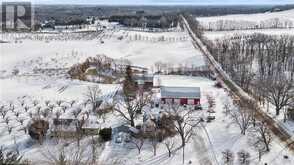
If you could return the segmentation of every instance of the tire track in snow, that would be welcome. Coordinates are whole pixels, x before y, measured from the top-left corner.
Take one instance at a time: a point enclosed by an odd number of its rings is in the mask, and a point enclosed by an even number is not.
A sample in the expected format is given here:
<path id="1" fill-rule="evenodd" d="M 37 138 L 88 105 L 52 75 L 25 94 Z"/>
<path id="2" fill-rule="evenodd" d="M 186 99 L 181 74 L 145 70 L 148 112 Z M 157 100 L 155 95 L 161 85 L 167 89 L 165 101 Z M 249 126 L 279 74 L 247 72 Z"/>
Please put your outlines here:
<path id="1" fill-rule="evenodd" d="M 197 134 L 196 134 L 192 137 L 193 141 L 193 145 L 194 145 L 198 160 L 199 165 L 213 165 L 210 158 L 209 153 L 209 152 L 206 145 L 205 146 L 205 142 L 202 136 L 203 132 L 202 134 L 203 130 L 201 129 L 197 129 Z"/>

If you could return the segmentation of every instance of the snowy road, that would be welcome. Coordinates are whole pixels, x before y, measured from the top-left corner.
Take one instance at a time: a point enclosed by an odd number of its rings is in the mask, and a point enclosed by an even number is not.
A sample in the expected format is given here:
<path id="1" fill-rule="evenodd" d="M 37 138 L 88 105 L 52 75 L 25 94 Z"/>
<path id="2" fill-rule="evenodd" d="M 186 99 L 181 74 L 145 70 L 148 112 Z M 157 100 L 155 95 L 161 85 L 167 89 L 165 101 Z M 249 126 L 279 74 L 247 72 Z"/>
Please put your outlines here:
<path id="1" fill-rule="evenodd" d="M 210 159 L 209 151 L 204 140 L 203 133 L 204 135 L 204 131 L 203 130 L 198 128 L 196 131 L 196 134 L 192 137 L 193 143 L 197 156 L 199 165 L 212 165 L 212 163 Z"/>

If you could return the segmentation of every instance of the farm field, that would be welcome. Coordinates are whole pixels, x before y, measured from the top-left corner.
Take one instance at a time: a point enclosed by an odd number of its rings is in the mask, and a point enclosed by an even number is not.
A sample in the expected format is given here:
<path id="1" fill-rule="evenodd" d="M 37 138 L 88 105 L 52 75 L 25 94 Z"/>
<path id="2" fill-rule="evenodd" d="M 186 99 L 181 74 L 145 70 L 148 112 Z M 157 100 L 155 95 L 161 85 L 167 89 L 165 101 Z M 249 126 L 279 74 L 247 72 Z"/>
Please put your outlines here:
<path id="1" fill-rule="evenodd" d="M 5 118 L 1 116 L 0 139 L 6 148 L 16 148 L 28 160 L 41 163 L 44 153 L 53 152 L 58 149 L 61 144 L 68 144 L 69 148 L 75 146 L 69 142 L 65 141 L 59 144 L 55 141 L 50 139 L 41 146 L 33 142 L 28 134 L 23 130 L 34 115 L 41 113 L 46 110 L 47 104 L 51 104 L 53 108 L 48 117 L 52 119 L 60 112 L 61 117 L 71 116 L 79 108 L 83 110 L 77 118 L 82 118 L 86 112 L 87 114 L 90 107 L 84 106 L 85 94 L 88 87 L 97 86 L 101 89 L 101 95 L 104 100 L 110 101 L 120 87 L 120 84 L 100 84 L 70 79 L 67 75 L 68 69 L 73 65 L 84 61 L 89 57 L 94 57 L 102 54 L 115 59 L 125 58 L 131 61 L 135 65 L 145 67 L 151 70 L 155 63 L 160 61 L 173 64 L 174 66 L 181 65 L 205 66 L 205 62 L 203 57 L 199 51 L 195 50 L 188 36 L 185 32 L 150 33 L 120 30 L 106 30 L 101 33 L 95 33 L 87 35 L 69 34 L 62 35 L 51 33 L 45 33 L 29 34 L 25 33 L 9 34 L 1 34 L 2 39 L 8 43 L 1 43 L 1 58 L 0 91 L 1 105 L 5 105 L 5 110 L 8 105 L 13 106 L 13 111 L 5 113 Z M 89 126 L 99 123 L 102 127 L 120 125 L 123 121 L 117 117 L 110 114 L 104 122 L 91 115 Z M 61 111 L 60 107 L 56 103 L 61 104 L 65 107 L 69 107 L 66 111 Z M 81 143 L 87 145 L 91 139 L 85 138 Z M 84 152 L 89 152 L 87 146 Z M 23 106 L 27 107 L 24 111 Z"/>
<path id="2" fill-rule="evenodd" d="M 30 60 L 39 60 L 49 67 L 50 65 L 50 60 L 54 60 L 54 57 L 60 63 L 62 58 L 67 58 L 67 60 L 63 60 L 67 63 L 57 67 L 68 67 L 75 63 L 80 62 L 86 58 L 100 54 L 104 54 L 109 57 L 117 59 L 122 58 L 127 58 L 133 63 L 140 66 L 150 68 L 154 65 L 155 62 L 164 61 L 168 63 L 179 64 L 179 63 L 184 64 L 191 61 L 191 59 L 195 59 L 195 66 L 203 66 L 204 62 L 200 52 L 194 49 L 186 33 L 182 32 L 151 33 L 145 32 L 131 32 L 120 30 L 122 31 L 106 31 L 94 37 L 90 40 L 82 40 L 84 39 L 77 40 L 76 38 L 65 41 L 58 41 L 58 36 L 53 38 L 52 41 L 44 39 L 43 41 L 33 40 L 19 40 L 23 43 L 14 43 L 15 40 L 10 40 L 11 43 L 1 44 L 1 50 L 3 53 L 3 59 L 1 62 L 2 70 L 10 69 Z M 124 37 L 120 41 L 118 37 Z M 99 42 L 103 40 L 103 45 Z M 24 52 L 19 50 L 28 50 Z M 41 36 L 43 34 L 35 34 Z M 153 58 L 148 58 L 152 55 Z"/>
<path id="3" fill-rule="evenodd" d="M 68 84 L 69 80 L 63 81 L 67 69 L 73 65 L 82 62 L 87 58 L 102 54 L 115 59 L 125 58 L 130 60 L 133 64 L 151 69 L 154 67 L 154 63 L 157 62 L 162 61 L 176 65 L 180 64 L 184 64 L 196 66 L 201 66 L 205 65 L 204 59 L 200 54 L 200 52 L 194 49 L 186 34 L 182 32 L 177 33 L 175 32 L 159 34 L 155 33 L 150 35 L 148 33 L 140 32 L 114 31 L 116 32 L 106 32 L 95 37 L 97 39 L 85 40 L 70 39 L 66 41 L 41 41 L 29 39 L 25 39 L 23 40 L 17 39 L 18 43 L 15 43 L 15 37 L 8 41 L 11 43 L 5 43 L 1 44 L 1 96 L 3 100 L 8 99 L 12 99 L 9 94 L 15 87 L 21 85 L 22 89 L 18 92 L 25 91 L 34 83 L 34 87 L 37 91 L 49 85 L 52 88 L 61 88 L 63 84 Z M 61 77 L 62 81 L 57 78 L 51 78 L 44 74 L 36 75 L 33 70 L 36 68 L 41 69 L 46 69 L 59 68 L 59 71 L 54 73 L 53 77 Z M 148 36 L 155 39 L 162 39 L 162 37 L 171 38 L 177 38 L 179 41 L 143 41 L 135 41 L 134 38 L 139 36 L 143 38 Z M 13 69 L 19 71 L 18 76 L 12 76 Z M 83 84 L 80 82 L 72 82 L 73 85 L 68 85 L 74 88 L 75 84 Z M 117 40 L 119 36 L 123 36 L 127 39 Z M 180 41 L 180 37 L 186 38 Z M 99 42 L 103 40 L 103 45 Z M 37 34 L 41 36 L 42 34 Z"/>
<path id="4" fill-rule="evenodd" d="M 197 19 L 200 23 L 205 29 L 211 29 L 228 30 L 233 28 L 234 29 L 244 29 L 263 28 L 261 29 L 270 28 L 276 28 L 281 27 L 286 28 L 290 28 L 294 26 L 294 21 L 293 17 L 294 11 L 292 8 L 292 10 L 288 10 L 279 12 L 271 12 L 252 14 L 237 14 L 220 16 L 204 17 L 197 17 Z"/>

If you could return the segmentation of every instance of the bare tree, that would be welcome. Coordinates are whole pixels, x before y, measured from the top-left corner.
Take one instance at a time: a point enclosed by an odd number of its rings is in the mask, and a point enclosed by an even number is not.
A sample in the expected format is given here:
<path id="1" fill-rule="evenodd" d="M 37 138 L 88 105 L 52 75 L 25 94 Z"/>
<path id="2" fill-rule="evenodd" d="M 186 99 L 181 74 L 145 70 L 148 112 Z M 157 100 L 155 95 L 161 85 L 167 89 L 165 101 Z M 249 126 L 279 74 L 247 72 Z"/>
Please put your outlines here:
<path id="1" fill-rule="evenodd" d="M 135 98 L 131 98 L 126 95 L 123 96 L 123 101 L 117 101 L 115 107 L 114 105 L 114 110 L 119 113 L 119 115 L 125 119 L 131 126 L 135 126 L 135 121 L 134 121 L 138 114 L 142 112 L 143 107 L 149 103 L 151 97 L 150 94 L 145 94 L 141 95 L 137 95 Z"/>
<path id="2" fill-rule="evenodd" d="M 264 122 L 260 122 L 262 123 L 258 124 L 257 128 L 255 130 L 257 134 L 257 143 L 262 143 L 266 151 L 269 152 L 270 150 L 270 145 L 272 141 L 272 135 L 266 123 Z"/>
<path id="3" fill-rule="evenodd" d="M 144 144 L 144 138 L 140 136 L 141 137 L 137 138 L 132 137 L 131 142 L 132 143 L 135 145 L 138 150 L 139 155 L 141 152 L 141 150 Z"/>
<path id="4" fill-rule="evenodd" d="M 82 111 L 81 108 L 77 108 L 72 111 L 72 114 L 76 119 L 78 116 L 81 112 Z"/>
<path id="5" fill-rule="evenodd" d="M 280 110 L 285 107 L 289 105 L 294 97 L 294 92 L 293 87 L 294 89 L 293 81 L 288 80 L 284 77 L 286 76 L 276 76 L 274 81 L 272 78 L 266 81 L 264 87 L 266 94 L 267 92 L 266 97 L 270 103 L 274 104 L 276 108 L 276 114 L 277 116 L 280 114 Z"/>
<path id="6" fill-rule="evenodd" d="M 71 101 L 70 102 L 70 106 L 73 107 L 73 106 L 76 102 L 77 101 L 73 100 Z"/>
<path id="7" fill-rule="evenodd" d="M 156 72 L 161 73 L 163 69 L 163 63 L 160 61 L 159 61 L 154 64 L 155 66 Z"/>
<path id="8" fill-rule="evenodd" d="M 223 106 L 224 112 L 226 116 L 229 114 L 230 114 L 232 107 L 231 108 L 232 105 L 227 101 L 225 101 Z"/>
<path id="9" fill-rule="evenodd" d="M 96 111 L 97 107 L 98 108 L 101 95 L 101 91 L 99 87 L 97 86 L 91 86 L 93 87 L 88 87 L 87 92 L 85 94 L 86 99 L 92 104 L 92 110 L 93 112 Z"/>
<path id="10" fill-rule="evenodd" d="M 164 140 L 164 144 L 166 148 L 168 150 L 168 154 L 170 158 L 171 156 L 172 150 L 174 149 L 175 145 L 174 139 L 172 138 L 168 138 Z"/>
<path id="11" fill-rule="evenodd" d="M 62 100 L 58 100 L 57 99 L 56 104 L 60 107 L 63 102 Z"/>
<path id="12" fill-rule="evenodd" d="M 44 102 L 46 106 L 49 106 L 50 102 L 50 100 L 47 100 Z"/>
<path id="13" fill-rule="evenodd" d="M 234 160 L 234 153 L 230 150 L 228 149 L 222 152 L 223 158 L 223 160 L 224 164 L 229 165 L 233 164 Z"/>
<path id="14" fill-rule="evenodd" d="M 47 108 L 45 108 L 41 113 L 44 118 L 48 117 L 49 113 L 49 109 Z"/>
<path id="15" fill-rule="evenodd" d="M 18 123 L 19 122 L 22 126 L 24 122 L 24 119 L 22 118 L 17 119 Z"/>
<path id="16" fill-rule="evenodd" d="M 7 129 L 9 134 L 11 134 L 13 127 L 8 125 L 7 124 Z"/>
<path id="17" fill-rule="evenodd" d="M 9 116 L 8 118 L 7 116 L 4 120 L 7 126 L 9 124 L 10 120 Z"/>
<path id="18" fill-rule="evenodd" d="M 3 120 L 5 118 L 7 113 L 8 113 L 8 110 L 4 109 L 4 105 L 3 108 L 1 108 L 0 112 L 2 116 Z"/>
<path id="19" fill-rule="evenodd" d="M 82 119 L 77 122 L 75 126 L 76 126 L 76 132 L 75 137 L 77 141 L 78 147 L 80 147 L 80 140 L 82 139 L 83 135 L 84 134 L 82 129 L 86 121 L 85 122 L 84 116 Z"/>
<path id="20" fill-rule="evenodd" d="M 99 142 L 99 141 L 98 137 L 92 136 L 90 141 L 91 149 L 92 158 L 91 159 L 92 164 L 95 164 L 97 162 L 98 156 L 97 157 L 98 153 L 98 150 L 101 145 Z"/>
<path id="21" fill-rule="evenodd" d="M 55 106 L 56 105 L 52 104 L 50 105 L 49 106 L 50 112 L 52 112 L 55 107 Z"/>
<path id="22" fill-rule="evenodd" d="M 237 153 L 238 155 L 239 163 L 243 165 L 249 165 L 250 163 L 250 154 L 247 152 L 243 150 L 242 150 Z"/>
<path id="23" fill-rule="evenodd" d="M 91 160 L 90 156 L 89 158 L 86 151 L 87 146 L 78 147 L 70 148 L 66 148 L 65 149 L 64 144 L 53 147 L 45 147 L 42 151 L 41 149 L 41 153 L 43 157 L 42 164 L 51 165 L 82 165 L 91 164 L 90 160 Z"/>
<path id="24" fill-rule="evenodd" d="M 63 113 L 65 113 L 68 107 L 64 105 L 62 107 L 61 105 L 61 109 L 63 110 Z"/>
<path id="25" fill-rule="evenodd" d="M 60 119 L 59 118 L 61 115 L 62 114 L 58 111 L 56 111 L 55 114 L 56 119 Z"/>
<path id="26" fill-rule="evenodd" d="M 166 112 L 170 114 L 170 116 L 174 116 L 173 119 L 176 131 L 179 135 L 181 139 L 182 155 L 182 162 L 184 165 L 185 157 L 185 149 L 186 143 L 188 143 L 193 134 L 193 131 L 194 129 L 202 120 L 193 113 L 192 109 L 182 109 L 184 108 L 179 105 L 175 104 L 171 104 L 167 106 Z"/>
<path id="27" fill-rule="evenodd" d="M 14 114 L 16 117 L 17 119 L 19 117 L 20 113 L 21 112 L 15 111 Z"/>
<path id="28" fill-rule="evenodd" d="M 249 128 L 251 119 L 251 114 L 246 108 L 241 106 L 238 111 L 237 109 L 232 111 L 230 115 L 231 115 L 231 119 L 232 118 L 234 123 L 239 126 L 240 130 L 241 130 L 241 134 L 245 135 L 246 134 L 246 130 Z"/>
<path id="29" fill-rule="evenodd" d="M 215 98 L 213 96 L 209 95 L 205 96 L 207 97 L 208 106 L 208 110 L 210 111 L 214 111 L 215 103 Z"/>
<path id="30" fill-rule="evenodd" d="M 38 100 L 35 100 L 32 102 L 35 107 L 39 104 Z"/>
<path id="31" fill-rule="evenodd" d="M 156 128 L 155 131 L 152 132 L 151 143 L 153 149 L 153 153 L 155 157 L 156 156 L 157 146 L 158 146 L 158 142 L 159 138 L 158 140 L 158 134 Z"/>

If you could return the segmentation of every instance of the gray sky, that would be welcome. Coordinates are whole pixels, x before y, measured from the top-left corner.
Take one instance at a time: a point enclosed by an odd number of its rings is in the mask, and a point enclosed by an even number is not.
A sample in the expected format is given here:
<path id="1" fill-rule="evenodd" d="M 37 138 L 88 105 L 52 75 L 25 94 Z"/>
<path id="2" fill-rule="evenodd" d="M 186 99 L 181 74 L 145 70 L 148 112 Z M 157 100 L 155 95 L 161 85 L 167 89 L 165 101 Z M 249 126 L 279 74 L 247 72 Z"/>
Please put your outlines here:
<path id="1" fill-rule="evenodd" d="M 31 1 L 37 4 L 96 4 L 117 5 L 130 5 L 128 4 L 135 5 L 180 5 L 178 4 L 185 5 L 192 5 L 190 4 L 197 5 L 225 5 L 244 4 L 248 5 L 253 4 L 251 5 L 260 4 L 294 4 L 294 0 L 0 0 L 1 1 Z"/>

